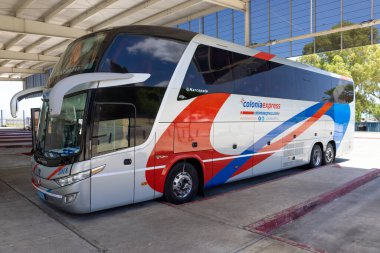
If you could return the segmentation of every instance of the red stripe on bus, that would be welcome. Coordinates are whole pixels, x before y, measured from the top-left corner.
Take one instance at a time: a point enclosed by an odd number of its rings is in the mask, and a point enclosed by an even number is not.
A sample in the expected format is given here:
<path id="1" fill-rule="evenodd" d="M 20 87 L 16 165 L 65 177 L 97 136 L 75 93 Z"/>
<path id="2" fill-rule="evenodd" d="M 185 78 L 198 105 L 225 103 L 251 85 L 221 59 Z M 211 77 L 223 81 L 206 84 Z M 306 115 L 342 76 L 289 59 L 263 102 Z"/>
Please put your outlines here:
<path id="1" fill-rule="evenodd" d="M 35 171 L 38 166 L 38 163 L 36 163 L 33 168 L 32 171 L 32 172 L 36 172 Z"/>
<path id="2" fill-rule="evenodd" d="M 64 165 L 59 166 L 55 171 L 54 169 L 53 173 L 52 173 L 46 178 L 49 179 L 50 179 L 56 174 L 64 167 L 66 166 Z"/>
<path id="3" fill-rule="evenodd" d="M 265 60 L 270 60 L 276 56 L 273 54 L 262 52 L 260 52 L 252 56 L 258 58 Z"/>
<path id="4" fill-rule="evenodd" d="M 241 111 L 241 114 L 246 115 L 252 115 L 255 113 L 252 111 Z"/>

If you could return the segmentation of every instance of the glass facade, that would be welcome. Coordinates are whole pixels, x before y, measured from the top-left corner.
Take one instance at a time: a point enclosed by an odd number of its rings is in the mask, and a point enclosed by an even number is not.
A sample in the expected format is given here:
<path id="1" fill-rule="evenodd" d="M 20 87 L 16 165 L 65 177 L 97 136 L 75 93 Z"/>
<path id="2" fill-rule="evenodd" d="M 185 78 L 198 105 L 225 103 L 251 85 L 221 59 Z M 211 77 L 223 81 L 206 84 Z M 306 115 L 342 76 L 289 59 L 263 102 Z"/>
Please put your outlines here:
<path id="1" fill-rule="evenodd" d="M 308 54 L 379 43 L 378 29 L 380 25 L 343 32 L 339 32 L 317 37 L 301 38 L 296 37 L 325 31 L 350 25 L 363 23 L 371 20 L 380 19 L 380 1 L 375 0 L 264 0 L 250 0 L 250 7 L 250 46 L 254 47 L 261 51 L 265 51 L 285 57 L 293 57 Z M 226 9 L 176 26 L 179 28 L 194 31 L 233 42 L 244 46 L 244 12 L 236 10 Z M 267 43 L 289 38 L 293 38 L 291 42 L 279 42 L 272 45 L 264 45 Z M 353 36 L 361 38 L 354 41 Z"/>
<path id="2" fill-rule="evenodd" d="M 326 31 L 344 26 L 363 23 L 372 20 L 380 19 L 380 0 L 250 0 L 250 45 L 258 50 L 272 53 L 284 57 L 294 57 L 302 55 L 366 45 L 380 43 L 379 31 L 380 25 L 315 37 L 314 33 Z M 244 12 L 228 8 L 175 26 L 178 28 L 188 30 L 229 41 L 241 45 L 245 44 Z M 48 74 L 36 74 L 25 79 L 25 88 L 45 85 Z M 290 39 L 285 42 L 277 42 L 271 45 L 266 43 L 284 39 Z"/>

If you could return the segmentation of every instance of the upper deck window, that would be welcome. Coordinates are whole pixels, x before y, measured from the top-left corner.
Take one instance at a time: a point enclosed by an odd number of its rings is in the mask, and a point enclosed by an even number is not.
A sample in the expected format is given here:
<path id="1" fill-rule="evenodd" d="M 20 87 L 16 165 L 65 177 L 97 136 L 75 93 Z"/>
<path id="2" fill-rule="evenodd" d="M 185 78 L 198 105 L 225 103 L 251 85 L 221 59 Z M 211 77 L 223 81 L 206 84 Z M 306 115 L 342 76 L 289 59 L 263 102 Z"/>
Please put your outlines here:
<path id="1" fill-rule="evenodd" d="M 66 50 L 64 54 L 54 68 L 49 79 L 48 84 L 49 89 L 60 79 L 65 76 L 80 73 L 93 72 L 96 67 L 97 62 L 97 55 L 103 41 L 104 41 L 105 35 L 104 33 L 97 33 L 92 36 L 77 40 L 70 44 Z"/>
<path id="2" fill-rule="evenodd" d="M 168 39 L 143 35 L 120 34 L 115 38 L 103 57 L 99 67 L 100 72 L 133 73 L 148 73 L 152 75 L 144 84 L 148 86 L 167 87 L 175 68 L 181 57 L 187 45 L 186 43 Z"/>

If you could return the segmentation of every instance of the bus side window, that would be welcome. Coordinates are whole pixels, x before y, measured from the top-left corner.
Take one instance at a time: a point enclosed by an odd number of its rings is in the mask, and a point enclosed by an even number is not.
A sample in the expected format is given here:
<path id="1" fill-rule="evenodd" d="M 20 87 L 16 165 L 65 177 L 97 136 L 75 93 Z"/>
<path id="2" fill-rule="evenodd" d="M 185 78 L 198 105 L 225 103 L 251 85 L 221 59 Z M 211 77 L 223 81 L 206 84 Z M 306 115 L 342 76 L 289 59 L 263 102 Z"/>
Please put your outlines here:
<path id="1" fill-rule="evenodd" d="M 233 93 L 234 87 L 231 62 L 231 52 L 221 49 L 202 45 L 198 45 L 186 74 L 180 91 L 178 96 L 178 100 L 183 100 L 193 98 L 204 94 L 213 93 Z"/>
<path id="2" fill-rule="evenodd" d="M 333 86 L 332 93 L 333 101 L 337 103 L 348 103 L 352 102 L 354 97 L 354 93 L 353 84 L 349 81 L 344 80 L 340 79 L 335 79 L 337 80 L 333 80 L 334 85 Z"/>
<path id="3" fill-rule="evenodd" d="M 252 57 L 244 55 L 233 53 L 234 59 L 233 75 L 235 82 L 235 88 L 234 93 L 238 94 L 256 96 L 267 96 L 268 72 L 268 65 L 267 61 Z"/>
<path id="4" fill-rule="evenodd" d="M 106 153 L 115 151 L 117 150 L 134 146 L 134 140 L 135 110 L 130 104 L 101 103 L 96 105 L 95 112 L 95 116 L 93 128 L 92 145 L 92 153 L 93 155 Z"/>

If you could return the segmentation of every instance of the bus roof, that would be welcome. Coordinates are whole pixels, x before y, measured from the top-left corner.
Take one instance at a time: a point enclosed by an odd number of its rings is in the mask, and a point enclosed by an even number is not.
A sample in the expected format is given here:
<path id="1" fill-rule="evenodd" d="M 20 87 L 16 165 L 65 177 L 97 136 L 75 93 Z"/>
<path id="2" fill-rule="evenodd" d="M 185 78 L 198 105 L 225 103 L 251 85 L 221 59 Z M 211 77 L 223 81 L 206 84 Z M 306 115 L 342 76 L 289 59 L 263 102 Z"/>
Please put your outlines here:
<path id="1" fill-rule="evenodd" d="M 189 42 L 198 34 L 196 33 L 176 28 L 159 26 L 139 25 L 131 25 L 129 26 L 122 26 L 109 28 L 101 30 L 98 32 L 116 33 L 114 34 L 122 33 L 126 33 L 144 35 L 150 35 L 172 39 L 185 42 Z"/>
<path id="2" fill-rule="evenodd" d="M 115 34 L 121 33 L 125 33 L 145 35 L 151 35 L 166 38 L 172 39 L 189 43 L 190 41 L 194 40 L 201 43 L 204 42 L 210 45 L 221 48 L 227 49 L 238 52 L 250 53 L 253 57 L 259 53 L 264 54 L 271 56 L 271 60 L 283 64 L 303 69 L 321 74 L 326 75 L 340 79 L 352 81 L 352 78 L 329 72 L 315 67 L 291 60 L 271 54 L 265 53 L 252 48 L 246 47 L 242 45 L 236 44 L 220 39 L 212 37 L 206 35 L 185 30 L 176 28 L 159 26 L 141 25 L 131 25 L 127 26 L 123 26 L 107 28 L 96 32 L 103 32 Z"/>

